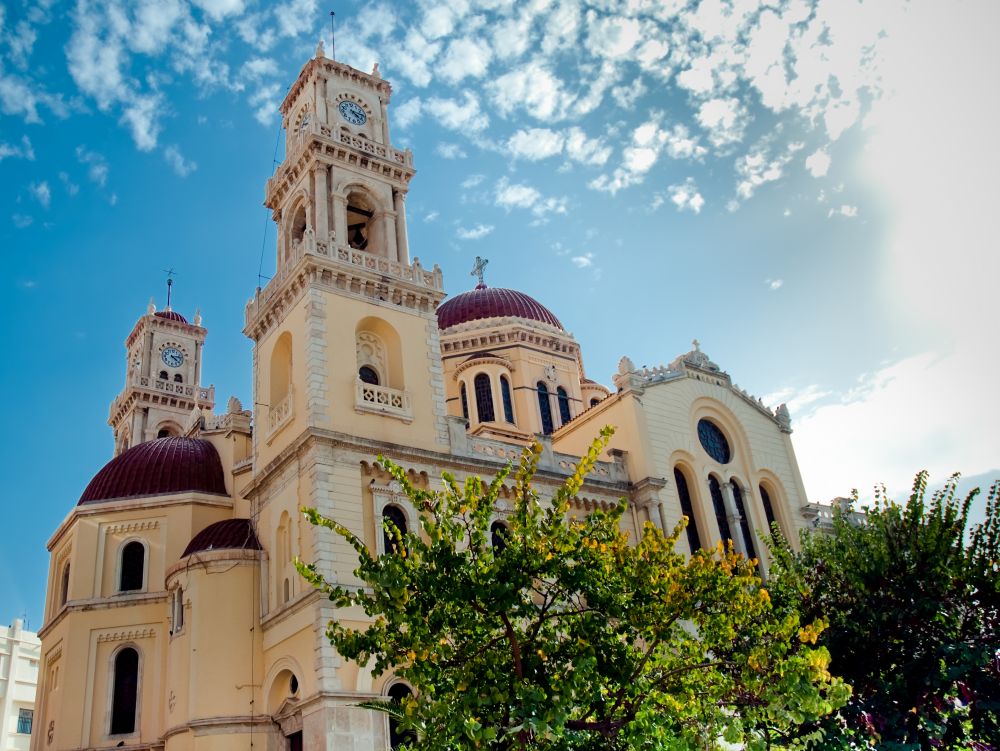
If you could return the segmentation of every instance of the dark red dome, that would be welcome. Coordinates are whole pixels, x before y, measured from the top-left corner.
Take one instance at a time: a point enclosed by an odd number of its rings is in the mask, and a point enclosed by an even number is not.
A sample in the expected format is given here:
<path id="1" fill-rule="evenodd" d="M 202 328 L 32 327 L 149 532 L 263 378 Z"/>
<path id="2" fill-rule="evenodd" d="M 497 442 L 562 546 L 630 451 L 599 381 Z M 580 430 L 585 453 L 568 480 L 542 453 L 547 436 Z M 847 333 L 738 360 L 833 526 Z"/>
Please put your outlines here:
<path id="1" fill-rule="evenodd" d="M 172 310 L 165 310 L 163 311 L 155 312 L 154 316 L 161 318 L 186 324 L 188 323 L 187 319 L 182 315 Z"/>
<path id="2" fill-rule="evenodd" d="M 456 325 L 470 321 L 495 317 L 518 317 L 541 322 L 563 330 L 563 326 L 552 312 L 531 297 L 518 291 L 502 288 L 490 288 L 484 285 L 478 285 L 475 289 L 458 295 L 440 305 L 437 310 L 439 328 L 443 330 Z"/>
<path id="3" fill-rule="evenodd" d="M 183 437 L 167 437 L 139 444 L 127 450 L 107 463 L 93 478 L 79 500 L 79 504 L 117 499 L 195 491 L 214 494 L 227 494 L 221 460 L 214 446 L 208 440 Z"/>
<path id="4" fill-rule="evenodd" d="M 194 536 L 184 551 L 182 557 L 198 552 L 226 549 L 243 549 L 258 550 L 262 549 L 249 520 L 240 518 L 220 521 L 210 525 Z"/>

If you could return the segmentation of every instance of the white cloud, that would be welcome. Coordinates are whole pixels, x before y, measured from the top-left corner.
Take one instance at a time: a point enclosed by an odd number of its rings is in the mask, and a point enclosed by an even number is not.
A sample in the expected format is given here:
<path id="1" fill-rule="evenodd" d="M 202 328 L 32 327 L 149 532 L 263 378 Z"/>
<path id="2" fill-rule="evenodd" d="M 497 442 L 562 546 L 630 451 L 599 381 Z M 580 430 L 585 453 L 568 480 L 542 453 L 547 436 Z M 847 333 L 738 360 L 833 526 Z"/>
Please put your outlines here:
<path id="1" fill-rule="evenodd" d="M 29 185 L 29 190 L 35 200 L 45 208 L 49 208 L 51 201 L 51 190 L 46 180 L 39 182 L 34 182 Z"/>
<path id="2" fill-rule="evenodd" d="M 751 198 L 761 185 L 779 180 L 784 175 L 784 168 L 793 157 L 796 152 L 802 148 L 802 143 L 793 143 L 788 145 L 785 152 L 776 156 L 771 156 L 769 140 L 765 139 L 753 146 L 748 153 L 738 158 L 735 164 L 736 172 L 739 178 L 736 190 L 738 197 L 745 200 Z"/>
<path id="3" fill-rule="evenodd" d="M 479 224 L 472 228 L 468 228 L 460 227 L 456 229 L 456 234 L 459 239 L 466 240 L 477 240 L 482 238 L 493 232 L 495 228 L 493 225 Z"/>
<path id="4" fill-rule="evenodd" d="M 551 157 L 562 153 L 565 140 L 564 134 L 545 128 L 520 129 L 508 140 L 507 145 L 508 152 L 515 158 L 520 158 L 535 161 Z"/>
<path id="5" fill-rule="evenodd" d="M 885 483 L 890 493 L 907 489 L 918 470 L 927 469 L 935 480 L 942 480 L 955 471 L 975 475 L 998 467 L 995 416 L 1000 413 L 1000 397 L 994 389 L 948 388 L 946 398 L 934 398 L 942 393 L 942 384 L 954 383 L 955 374 L 967 371 L 969 362 L 983 363 L 983 347 L 963 345 L 943 355 L 927 352 L 896 361 L 861 379 L 859 385 L 833 403 L 822 404 L 798 418 L 793 412 L 796 452 L 810 500 L 826 501 L 836 496 L 847 495 L 854 486 L 870 497 L 871 488 L 877 483 Z"/>
<path id="6" fill-rule="evenodd" d="M 439 211 L 431 211 L 424 216 L 424 221 L 429 223 L 435 221 L 439 216 Z"/>
<path id="7" fill-rule="evenodd" d="M 283 36 L 294 37 L 316 30 L 316 23 L 319 17 L 318 5 L 317 0 L 284 0 L 273 7 L 273 11 L 278 30 Z"/>
<path id="8" fill-rule="evenodd" d="M 825 176 L 829 169 L 831 163 L 831 159 L 828 153 L 823 149 L 818 149 L 805 159 L 805 164 L 806 168 L 813 177 L 817 178 Z"/>
<path id="9" fill-rule="evenodd" d="M 160 127 L 159 118 L 163 110 L 164 104 L 163 98 L 159 93 L 149 95 L 135 95 L 125 107 L 120 121 L 129 126 L 137 148 L 141 151 L 148 151 L 153 149 L 156 145 Z"/>
<path id="10" fill-rule="evenodd" d="M 479 185 L 485 180 L 485 175 L 481 174 L 470 174 L 461 184 L 462 189 L 470 189 Z"/>
<path id="11" fill-rule="evenodd" d="M 452 40 L 438 63 L 438 69 L 443 78 L 450 83 L 455 84 L 468 77 L 478 79 L 485 75 L 492 57 L 492 51 L 489 45 L 481 39 L 457 38 Z"/>
<path id="12" fill-rule="evenodd" d="M 282 94 L 282 87 L 275 83 L 260 86 L 252 93 L 248 99 L 249 104 L 254 108 L 254 117 L 261 125 L 268 126 L 272 124 L 278 112 Z"/>
<path id="13" fill-rule="evenodd" d="M 475 132 L 484 130 L 489 125 L 489 117 L 481 111 L 478 99 L 472 92 L 466 91 L 462 100 L 438 98 L 431 98 L 426 101 L 423 111 L 437 120 L 443 127 L 455 130 L 466 130 Z"/>
<path id="14" fill-rule="evenodd" d="M 679 124 L 668 130 L 660 127 L 660 115 L 655 112 L 651 119 L 641 124 L 633 131 L 630 145 L 623 150 L 621 166 L 615 169 L 611 175 L 602 175 L 590 182 L 589 187 L 614 194 L 619 190 L 643 182 L 646 173 L 654 166 L 664 149 L 671 158 L 692 158 L 699 159 L 706 153 L 706 149 L 698 144 L 697 139 L 691 137 L 685 127 Z"/>
<path id="15" fill-rule="evenodd" d="M 854 218 L 858 215 L 858 210 L 856 206 L 844 204 L 836 208 L 831 208 L 828 212 L 828 218 L 835 216 L 842 216 L 846 218 Z"/>
<path id="16" fill-rule="evenodd" d="M 420 119 L 422 112 L 422 103 L 419 98 L 414 97 L 393 108 L 392 121 L 394 125 L 402 129 L 407 128 Z"/>
<path id="17" fill-rule="evenodd" d="M 244 0 L 192 0 L 193 4 L 199 7 L 214 20 L 218 21 L 228 16 L 241 14 L 245 6 Z"/>
<path id="18" fill-rule="evenodd" d="M 193 161 L 186 159 L 180 152 L 177 146 L 171 145 L 164 150 L 164 158 L 178 176 L 182 177 L 186 177 L 197 169 L 197 164 Z"/>
<path id="19" fill-rule="evenodd" d="M 467 154 L 459 144 L 448 142 L 439 142 L 435 148 L 436 153 L 440 156 L 446 159 L 462 159 L 467 158 Z"/>
<path id="20" fill-rule="evenodd" d="M 100 154 L 96 152 L 90 151 L 81 145 L 77 147 L 75 151 L 77 158 L 80 163 L 88 166 L 88 176 L 91 181 L 102 187 L 106 185 L 109 169 L 108 165 L 104 157 Z"/>
<path id="21" fill-rule="evenodd" d="M 33 217 L 29 215 L 25 215 L 18 213 L 12 214 L 12 220 L 16 228 L 21 229 L 27 228 L 29 226 L 34 222 Z"/>
<path id="22" fill-rule="evenodd" d="M 697 187 L 693 178 L 689 177 L 682 183 L 669 186 L 668 191 L 671 200 L 675 205 L 679 211 L 683 211 L 688 210 L 696 214 L 699 213 L 705 202 Z"/>
<path id="23" fill-rule="evenodd" d="M 775 291 L 781 288 L 784 284 L 784 279 L 771 279 L 769 278 L 764 280 L 764 283 L 770 290 Z"/>
<path id="24" fill-rule="evenodd" d="M 30 140 L 27 135 L 22 136 L 20 145 L 11 144 L 4 142 L 0 142 L 0 161 L 6 158 L 23 158 L 32 161 L 35 159 L 35 154 Z"/>
<path id="25" fill-rule="evenodd" d="M 611 153 L 611 148 L 605 145 L 600 138 L 588 138 L 581 128 L 575 126 L 566 131 L 566 152 L 571 159 L 582 164 L 595 165 L 602 165 L 606 163 Z"/>
<path id="26" fill-rule="evenodd" d="M 715 147 L 722 147 L 740 141 L 748 120 L 748 114 L 746 109 L 738 99 L 730 97 L 710 99 L 701 104 L 696 115 L 697 122 L 709 132 L 709 140 Z"/>
<path id="27" fill-rule="evenodd" d="M 568 209 L 568 198 L 545 197 L 535 188 L 526 184 L 512 184 L 505 178 L 500 178 L 495 187 L 495 204 L 509 211 L 514 208 L 526 209 L 536 216 L 542 223 L 548 219 L 551 214 L 566 214 Z"/>
<path id="28" fill-rule="evenodd" d="M 79 191 L 79 185 L 73 183 L 68 173 L 64 171 L 60 171 L 58 175 L 60 180 L 69 196 L 73 196 L 77 195 Z"/>
<path id="29" fill-rule="evenodd" d="M 574 256 L 569 260 L 578 268 L 588 268 L 593 266 L 594 254 L 590 252 L 587 252 L 581 255 Z"/>
<path id="30" fill-rule="evenodd" d="M 506 117 L 516 110 L 522 110 L 533 118 L 540 120 L 557 120 L 563 117 L 573 97 L 564 91 L 563 83 L 550 71 L 547 61 L 540 59 L 525 64 L 497 78 L 487 86 L 492 101 L 502 115 Z"/>

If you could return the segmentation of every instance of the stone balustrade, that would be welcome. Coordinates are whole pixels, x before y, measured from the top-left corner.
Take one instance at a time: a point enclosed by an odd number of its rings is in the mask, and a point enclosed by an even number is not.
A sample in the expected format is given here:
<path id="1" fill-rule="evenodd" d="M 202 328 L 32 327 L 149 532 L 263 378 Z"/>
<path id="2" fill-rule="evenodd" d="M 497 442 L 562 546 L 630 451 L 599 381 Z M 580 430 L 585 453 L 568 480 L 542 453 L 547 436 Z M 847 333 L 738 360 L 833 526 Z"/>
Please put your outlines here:
<path id="1" fill-rule="evenodd" d="M 412 420 L 412 412 L 409 392 L 384 386 L 366 383 L 359 378 L 356 381 L 356 408 L 361 411 L 368 411 L 395 416 L 407 421 Z"/>
<path id="2" fill-rule="evenodd" d="M 293 415 L 293 392 L 290 390 L 286 397 L 280 401 L 275 405 L 271 405 L 268 410 L 268 436 L 274 435 L 279 430 L 290 421 Z"/>

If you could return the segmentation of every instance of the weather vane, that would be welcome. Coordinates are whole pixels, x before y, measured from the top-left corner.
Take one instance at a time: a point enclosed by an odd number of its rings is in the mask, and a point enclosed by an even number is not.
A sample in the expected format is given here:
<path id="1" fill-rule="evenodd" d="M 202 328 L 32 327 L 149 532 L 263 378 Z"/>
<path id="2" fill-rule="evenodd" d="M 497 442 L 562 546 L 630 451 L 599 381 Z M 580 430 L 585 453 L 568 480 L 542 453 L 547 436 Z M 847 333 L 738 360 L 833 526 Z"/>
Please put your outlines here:
<path id="1" fill-rule="evenodd" d="M 488 263 L 488 259 L 484 259 L 478 256 L 477 255 L 473 269 L 470 274 L 477 277 L 479 286 L 485 286 L 484 279 L 484 270 Z"/>

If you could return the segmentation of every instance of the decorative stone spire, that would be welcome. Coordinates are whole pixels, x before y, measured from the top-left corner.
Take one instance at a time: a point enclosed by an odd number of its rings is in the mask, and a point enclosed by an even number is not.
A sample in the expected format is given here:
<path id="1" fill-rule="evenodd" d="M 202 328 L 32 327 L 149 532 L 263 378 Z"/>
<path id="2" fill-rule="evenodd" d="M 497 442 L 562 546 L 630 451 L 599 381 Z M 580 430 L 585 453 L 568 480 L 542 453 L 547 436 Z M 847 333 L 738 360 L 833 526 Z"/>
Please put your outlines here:
<path id="1" fill-rule="evenodd" d="M 156 308 L 153 297 L 151 297 L 148 304 L 147 309 L 147 315 L 152 315 L 156 312 Z"/>
<path id="2" fill-rule="evenodd" d="M 202 322 L 202 317 L 200 313 L 200 309 L 196 309 L 195 315 L 193 320 L 195 326 L 201 326 Z"/>
<path id="3" fill-rule="evenodd" d="M 322 38 L 320 38 L 317 45 L 315 52 L 315 56 L 317 59 L 321 59 L 325 58 L 324 42 Z"/>

